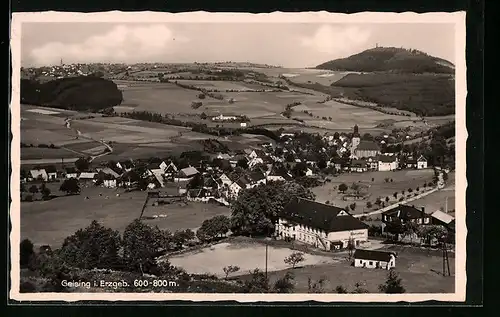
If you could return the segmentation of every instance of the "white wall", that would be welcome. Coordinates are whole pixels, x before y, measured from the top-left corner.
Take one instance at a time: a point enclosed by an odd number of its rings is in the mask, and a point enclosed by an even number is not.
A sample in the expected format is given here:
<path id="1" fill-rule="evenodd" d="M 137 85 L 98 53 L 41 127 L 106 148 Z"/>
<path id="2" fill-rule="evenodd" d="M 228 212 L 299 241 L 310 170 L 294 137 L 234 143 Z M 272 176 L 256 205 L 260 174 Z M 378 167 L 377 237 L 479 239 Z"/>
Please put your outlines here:
<path id="1" fill-rule="evenodd" d="M 343 242 L 343 248 L 347 247 L 350 236 L 356 241 L 364 242 L 368 240 L 368 229 L 355 230 L 351 231 L 333 232 L 327 233 L 321 230 L 311 228 L 306 226 L 300 225 L 289 227 L 285 226 L 287 221 L 280 218 L 276 227 L 277 234 L 283 233 L 283 237 L 295 237 L 296 240 L 322 248 L 324 247 L 318 240 L 318 235 L 323 241 L 329 251 L 331 242 Z"/>
<path id="2" fill-rule="evenodd" d="M 377 264 L 379 265 L 378 268 L 390 270 L 388 269 L 395 267 L 395 258 L 392 254 L 389 262 L 360 259 L 355 259 L 354 264 L 355 267 L 376 268 L 377 268 Z"/>

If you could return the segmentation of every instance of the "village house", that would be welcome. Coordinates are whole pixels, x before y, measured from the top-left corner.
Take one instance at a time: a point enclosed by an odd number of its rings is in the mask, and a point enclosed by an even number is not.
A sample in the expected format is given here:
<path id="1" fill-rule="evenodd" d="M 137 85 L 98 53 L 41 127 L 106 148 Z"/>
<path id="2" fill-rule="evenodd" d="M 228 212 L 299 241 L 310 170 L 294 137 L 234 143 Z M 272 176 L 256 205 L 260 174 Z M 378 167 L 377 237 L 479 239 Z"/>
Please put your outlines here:
<path id="1" fill-rule="evenodd" d="M 358 145 L 355 150 L 353 154 L 358 158 L 362 158 L 375 157 L 380 154 L 380 149 L 378 145 L 375 143 L 376 142 L 363 140 Z"/>
<path id="2" fill-rule="evenodd" d="M 174 177 L 177 172 L 178 174 L 178 169 L 176 165 L 172 162 L 170 162 L 164 169 L 163 173 L 166 178 L 169 179 L 173 178 Z"/>
<path id="3" fill-rule="evenodd" d="M 107 175 L 109 175 L 116 179 L 121 175 L 114 170 L 108 167 L 103 167 L 105 168 L 97 168 L 96 170 L 98 173 L 101 172 Z"/>
<path id="4" fill-rule="evenodd" d="M 34 170 L 30 170 L 30 178 L 34 180 L 40 180 L 47 181 L 48 179 L 48 175 L 45 169 L 32 169 Z"/>
<path id="5" fill-rule="evenodd" d="M 112 175 L 108 174 L 104 174 L 103 179 L 103 186 L 107 188 L 116 188 L 117 186 L 117 179 Z"/>
<path id="6" fill-rule="evenodd" d="M 230 195 L 233 197 L 237 197 L 241 190 L 253 188 L 262 184 L 266 184 L 267 180 L 265 174 L 261 172 L 257 171 L 242 176 L 234 182 L 229 186 Z"/>
<path id="7" fill-rule="evenodd" d="M 378 159 L 378 171 L 392 171 L 397 169 L 398 168 L 398 164 L 397 159 L 395 156 L 381 155 Z"/>
<path id="8" fill-rule="evenodd" d="M 248 160 L 246 156 L 244 155 L 238 154 L 234 156 L 229 160 L 232 168 L 236 167 L 238 163 L 238 161 L 243 160 L 247 161 L 248 164 Z"/>
<path id="9" fill-rule="evenodd" d="M 366 161 L 361 159 L 355 159 L 351 161 L 350 170 L 352 172 L 365 172 L 368 170 Z"/>
<path id="10" fill-rule="evenodd" d="M 266 178 L 267 178 L 268 183 L 270 181 L 288 181 L 293 179 L 291 175 L 287 172 L 285 168 L 280 168 L 272 167 L 267 174 Z"/>
<path id="11" fill-rule="evenodd" d="M 215 116 L 210 120 L 215 121 L 226 121 L 235 120 L 239 117 L 235 116 L 226 116 L 222 114 L 218 115 L 220 116 Z"/>
<path id="12" fill-rule="evenodd" d="M 417 160 L 417 169 L 426 169 L 427 167 L 427 159 L 423 156 L 421 155 Z"/>
<path id="13" fill-rule="evenodd" d="M 368 225 L 354 217 L 345 210 L 341 208 L 301 198 L 295 198 L 288 204 L 278 216 L 278 222 L 276 226 L 276 234 L 278 239 L 291 240 L 295 240 L 303 242 L 325 250 L 338 250 L 346 248 L 350 240 L 356 247 L 368 240 Z"/>
<path id="14" fill-rule="evenodd" d="M 94 181 L 94 176 L 95 178 L 96 173 L 92 172 L 82 172 L 78 175 L 78 179 L 81 181 L 90 182 L 90 181 Z"/>
<path id="15" fill-rule="evenodd" d="M 415 223 L 419 225 L 426 224 L 431 224 L 431 217 L 425 213 L 425 208 L 418 209 L 413 206 L 405 205 L 399 205 L 386 211 L 382 213 L 382 219 L 383 223 L 399 222 L 404 223 L 411 222 Z"/>
<path id="16" fill-rule="evenodd" d="M 78 177 L 78 172 L 75 168 L 71 167 L 67 167 L 69 168 L 65 168 L 65 173 L 66 179 L 70 179 L 72 178 L 77 179 Z"/>
<path id="17" fill-rule="evenodd" d="M 190 166 L 180 170 L 177 174 L 175 181 L 179 182 L 180 181 L 185 181 L 189 180 L 197 174 L 199 174 L 199 171 L 194 167 Z"/>
<path id="18" fill-rule="evenodd" d="M 393 252 L 382 251 L 376 250 L 371 250 L 357 249 L 354 253 L 354 267 L 375 268 L 389 270 L 395 267 L 396 261 L 396 254 Z"/>
<path id="19" fill-rule="evenodd" d="M 217 159 L 224 160 L 229 160 L 231 159 L 231 155 L 230 155 L 227 153 L 221 153 L 219 152 L 216 157 Z"/>
<path id="20" fill-rule="evenodd" d="M 455 222 L 455 218 L 451 215 L 440 210 L 437 210 L 430 215 L 431 219 L 431 224 L 436 225 L 441 225 L 448 229 L 454 230 Z"/>
<path id="21" fill-rule="evenodd" d="M 378 159 L 372 158 L 374 157 L 369 157 L 367 160 L 367 166 L 368 170 L 374 171 L 378 170 L 378 166 L 379 164 Z"/>
<path id="22" fill-rule="evenodd" d="M 47 172 L 47 177 L 48 181 L 55 181 L 58 177 L 58 175 L 57 170 L 55 166 L 48 166 L 45 168 L 46 174 Z"/>
<path id="23" fill-rule="evenodd" d="M 132 161 L 128 160 L 127 161 L 123 161 L 119 162 L 116 163 L 116 167 L 120 169 L 121 171 L 126 172 L 127 172 L 133 169 L 134 167 L 134 163 Z"/>

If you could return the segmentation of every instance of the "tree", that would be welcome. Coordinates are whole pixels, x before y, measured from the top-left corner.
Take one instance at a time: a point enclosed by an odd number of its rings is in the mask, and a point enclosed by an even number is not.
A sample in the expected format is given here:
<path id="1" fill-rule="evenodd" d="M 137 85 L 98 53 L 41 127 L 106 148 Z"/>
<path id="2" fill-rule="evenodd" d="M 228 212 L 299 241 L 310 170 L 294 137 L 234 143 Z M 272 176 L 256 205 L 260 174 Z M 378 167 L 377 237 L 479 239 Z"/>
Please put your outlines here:
<path id="1" fill-rule="evenodd" d="M 276 281 L 274 285 L 274 291 L 277 293 L 292 293 L 294 289 L 294 285 L 293 280 L 294 280 L 294 276 L 291 272 L 287 272 L 284 276 Z"/>
<path id="2" fill-rule="evenodd" d="M 359 195 L 360 191 L 360 185 L 356 183 L 354 183 L 351 185 L 351 189 L 357 194 L 355 195 Z"/>
<path id="3" fill-rule="evenodd" d="M 319 159 L 317 165 L 319 169 L 323 169 L 327 167 L 327 163 L 325 159 L 324 158 L 320 158 L 322 159 Z"/>
<path id="4" fill-rule="evenodd" d="M 80 158 L 76 161 L 75 162 L 75 167 L 80 171 L 87 171 L 89 169 L 90 163 L 86 158 Z"/>
<path id="5" fill-rule="evenodd" d="M 170 233 L 161 230 L 157 227 L 152 227 L 145 224 L 138 219 L 136 219 L 126 227 L 123 236 L 123 256 L 125 264 L 133 271 L 143 273 L 155 273 L 158 269 L 158 265 L 155 258 L 163 251 L 170 240 Z"/>
<path id="6" fill-rule="evenodd" d="M 327 280 L 323 277 L 318 280 L 317 282 L 313 282 L 311 278 L 309 276 L 308 281 L 308 293 L 324 293 L 324 285 Z"/>
<path id="7" fill-rule="evenodd" d="M 226 234 L 230 229 L 231 224 L 231 220 L 227 217 L 223 215 L 219 215 L 209 219 L 205 220 L 197 231 L 197 236 L 200 240 L 204 242 L 208 242 L 213 240 L 217 238 L 220 238 Z"/>
<path id="8" fill-rule="evenodd" d="M 202 174 L 198 173 L 190 180 L 186 186 L 187 189 L 199 189 L 203 187 L 204 183 L 204 178 Z"/>
<path id="9" fill-rule="evenodd" d="M 347 294 L 348 292 L 346 288 L 344 286 L 340 285 L 335 288 L 335 292 L 339 294 Z"/>
<path id="10" fill-rule="evenodd" d="M 345 192 L 348 188 L 348 186 L 344 183 L 343 183 L 339 185 L 338 188 L 340 192 L 345 193 Z"/>
<path id="11" fill-rule="evenodd" d="M 368 209 L 372 208 L 372 204 L 369 200 L 366 204 L 366 206 Z"/>
<path id="12" fill-rule="evenodd" d="M 59 190 L 63 192 L 66 192 L 66 194 L 79 194 L 81 190 L 80 187 L 79 183 L 77 179 L 72 178 L 70 179 L 65 179 L 61 185 Z"/>
<path id="13" fill-rule="evenodd" d="M 353 292 L 352 293 L 358 294 L 369 293 L 369 291 L 367 289 L 363 288 L 361 283 L 357 282 L 356 284 L 355 282 L 355 288 Z"/>
<path id="14" fill-rule="evenodd" d="M 231 225 L 231 231 L 237 235 L 268 235 L 274 231 L 275 223 L 278 219 L 278 215 L 291 200 L 300 197 L 307 199 L 314 199 L 314 195 L 311 190 L 295 182 L 288 182 L 278 181 L 276 182 L 271 182 L 249 189 L 243 190 L 238 196 L 237 200 L 232 204 Z"/>
<path id="15" fill-rule="evenodd" d="M 294 252 L 289 256 L 284 259 L 284 261 L 287 265 L 291 265 L 293 269 L 296 265 L 304 261 L 305 261 L 304 254 L 300 252 Z"/>
<path id="16" fill-rule="evenodd" d="M 394 192 L 393 196 L 396 200 L 397 199 L 398 193 L 399 192 Z"/>
<path id="17" fill-rule="evenodd" d="M 224 267 L 223 270 L 225 274 L 225 279 L 227 279 L 229 275 L 229 274 L 238 272 L 240 269 L 240 267 L 231 265 Z"/>
<path id="18" fill-rule="evenodd" d="M 203 120 L 207 119 L 208 116 L 203 112 L 200 114 L 200 118 Z"/>
<path id="19" fill-rule="evenodd" d="M 388 195 L 385 199 L 385 201 L 387 204 L 390 200 L 389 196 Z"/>
<path id="20" fill-rule="evenodd" d="M 65 239 L 59 254 L 64 261 L 71 266 L 87 269 L 99 268 L 108 269 L 117 268 L 121 262 L 119 251 L 121 247 L 121 241 L 119 232 L 102 226 L 95 219 L 88 227 L 79 230 Z"/>
<path id="21" fill-rule="evenodd" d="M 382 202 L 380 198 L 381 197 L 377 197 L 376 201 L 375 202 L 376 205 L 379 206 L 383 203 Z"/>
<path id="22" fill-rule="evenodd" d="M 349 252 L 349 258 L 352 258 L 354 252 L 356 248 L 355 242 L 353 238 L 351 237 L 350 237 L 347 244 L 347 248 Z"/>
<path id="23" fill-rule="evenodd" d="M 20 268 L 24 268 L 28 267 L 32 259 L 35 255 L 34 250 L 34 246 L 32 242 L 28 239 L 25 239 L 21 241 L 20 246 Z"/>
<path id="24" fill-rule="evenodd" d="M 42 198 L 44 199 L 48 199 L 50 197 L 51 193 L 50 189 L 45 186 L 47 185 L 43 184 L 42 183 L 40 190 L 40 191 L 42 194 Z"/>
<path id="25" fill-rule="evenodd" d="M 385 284 L 380 284 L 379 287 L 380 292 L 390 294 L 405 293 L 405 289 L 402 284 L 402 280 L 394 269 L 391 269 L 388 274 Z"/>
<path id="26" fill-rule="evenodd" d="M 194 239 L 195 238 L 195 234 L 192 230 L 188 229 L 187 229 L 183 231 L 177 231 L 173 234 L 172 238 L 172 242 L 176 245 L 177 249 L 178 249 L 182 248 L 183 244 Z"/>
<path id="27" fill-rule="evenodd" d="M 259 269 L 255 269 L 255 270 L 251 272 L 251 278 L 245 281 L 243 287 L 243 292 L 248 293 L 267 293 L 269 290 L 269 281 L 265 274 L 261 271 Z"/>
<path id="28" fill-rule="evenodd" d="M 248 161 L 244 158 L 238 160 L 236 166 L 240 167 L 244 169 L 247 169 L 248 167 Z"/>
<path id="29" fill-rule="evenodd" d="M 352 211 L 354 211 L 356 208 L 356 203 L 355 202 L 349 205 L 349 206 Z"/>
<path id="30" fill-rule="evenodd" d="M 292 170 L 293 175 L 296 177 L 302 177 L 306 175 L 307 168 L 308 168 L 306 163 L 304 162 L 299 162 L 301 163 L 297 163 Z"/>
<path id="31" fill-rule="evenodd" d="M 36 185 L 33 185 L 29 188 L 29 192 L 33 194 L 33 195 L 37 193 L 39 192 L 37 191 L 39 191 L 37 186 Z"/>

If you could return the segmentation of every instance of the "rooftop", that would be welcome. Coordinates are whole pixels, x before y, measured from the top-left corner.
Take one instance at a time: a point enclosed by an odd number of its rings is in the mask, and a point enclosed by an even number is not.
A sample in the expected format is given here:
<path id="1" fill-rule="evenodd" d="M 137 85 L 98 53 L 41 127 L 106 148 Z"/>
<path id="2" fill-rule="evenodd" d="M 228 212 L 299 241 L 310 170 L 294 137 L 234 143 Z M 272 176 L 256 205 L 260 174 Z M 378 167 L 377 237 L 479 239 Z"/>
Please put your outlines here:
<path id="1" fill-rule="evenodd" d="M 355 259 L 369 260 L 376 261 L 380 261 L 389 262 L 391 258 L 391 254 L 395 256 L 395 253 L 391 252 L 375 250 L 356 249 L 354 256 Z"/>
<path id="2" fill-rule="evenodd" d="M 366 224 L 355 218 L 343 209 L 338 207 L 328 205 L 302 198 L 296 198 L 286 205 L 280 216 L 281 218 L 311 227 L 320 229 L 329 232 L 336 232 L 343 231 L 365 229 L 369 227 Z"/>

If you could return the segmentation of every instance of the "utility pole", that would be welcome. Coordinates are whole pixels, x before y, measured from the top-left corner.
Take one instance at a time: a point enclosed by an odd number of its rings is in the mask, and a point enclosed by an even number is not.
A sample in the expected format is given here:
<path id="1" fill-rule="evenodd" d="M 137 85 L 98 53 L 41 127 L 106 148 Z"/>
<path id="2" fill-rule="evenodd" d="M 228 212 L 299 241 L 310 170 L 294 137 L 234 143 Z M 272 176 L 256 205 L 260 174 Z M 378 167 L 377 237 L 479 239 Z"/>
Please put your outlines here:
<path id="1" fill-rule="evenodd" d="M 447 237 L 443 238 L 442 246 L 443 252 L 443 276 L 449 276 L 451 275 L 449 263 L 448 253 L 445 239 Z M 447 268 L 447 272 L 446 270 Z"/>

